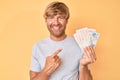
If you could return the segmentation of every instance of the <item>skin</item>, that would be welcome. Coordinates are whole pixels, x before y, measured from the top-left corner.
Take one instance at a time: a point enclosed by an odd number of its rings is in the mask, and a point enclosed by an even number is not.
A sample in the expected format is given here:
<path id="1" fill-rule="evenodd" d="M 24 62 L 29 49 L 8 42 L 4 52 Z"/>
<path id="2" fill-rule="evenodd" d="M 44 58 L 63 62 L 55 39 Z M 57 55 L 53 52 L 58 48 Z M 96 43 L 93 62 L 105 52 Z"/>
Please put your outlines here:
<path id="1" fill-rule="evenodd" d="M 50 33 L 50 38 L 55 41 L 59 41 L 65 39 L 66 37 L 65 31 L 68 20 L 66 20 L 62 15 L 56 14 L 58 15 L 50 16 L 49 17 L 45 19 L 45 21 L 47 25 L 47 27 Z M 59 50 L 55 51 L 52 55 L 47 57 L 46 60 L 45 66 L 41 72 L 38 72 L 30 71 L 30 80 L 48 80 L 49 78 L 56 70 L 60 65 L 61 64 L 61 60 L 57 54 L 59 54 L 59 52 L 63 49 L 57 49 Z M 84 48 L 84 54 L 81 60 L 80 59 L 80 64 L 81 68 L 80 66 L 79 76 L 79 80 L 92 80 L 92 77 L 90 71 L 87 66 L 90 64 L 95 62 L 96 61 L 96 57 L 93 47 L 88 46 Z"/>
<path id="2" fill-rule="evenodd" d="M 96 61 L 96 57 L 93 47 L 89 46 L 87 47 L 85 47 L 84 50 L 84 54 L 81 60 L 80 61 L 80 69 L 79 74 L 80 72 L 79 76 L 79 80 L 93 80 L 92 76 L 89 69 L 88 70 L 88 65 L 95 62 Z"/>
<path id="3" fill-rule="evenodd" d="M 63 17 L 65 16 L 57 15 L 55 16 L 49 16 L 46 20 L 47 27 L 50 33 L 50 36 L 52 40 L 59 41 L 65 39 L 66 36 L 65 31 L 67 23 L 67 20 Z"/>
<path id="4" fill-rule="evenodd" d="M 45 66 L 41 72 L 36 72 L 30 71 L 30 80 L 48 80 L 51 74 L 59 67 L 61 63 L 61 59 L 59 58 L 60 57 L 56 55 L 60 52 L 61 52 L 62 49 L 57 49 L 59 50 L 55 51 L 52 55 L 47 57 L 46 60 Z"/>

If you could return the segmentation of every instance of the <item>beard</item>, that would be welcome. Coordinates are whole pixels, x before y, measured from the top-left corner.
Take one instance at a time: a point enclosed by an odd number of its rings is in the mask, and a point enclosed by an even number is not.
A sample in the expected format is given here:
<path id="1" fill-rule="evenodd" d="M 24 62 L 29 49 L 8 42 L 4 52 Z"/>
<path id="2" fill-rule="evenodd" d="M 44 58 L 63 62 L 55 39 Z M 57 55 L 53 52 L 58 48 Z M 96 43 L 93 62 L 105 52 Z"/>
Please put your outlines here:
<path id="1" fill-rule="evenodd" d="M 58 25 L 52 24 L 51 25 L 47 25 L 48 31 L 49 29 L 50 35 L 51 35 L 55 37 L 60 37 L 65 34 L 66 25 L 64 26 L 61 24 L 56 24 Z"/>

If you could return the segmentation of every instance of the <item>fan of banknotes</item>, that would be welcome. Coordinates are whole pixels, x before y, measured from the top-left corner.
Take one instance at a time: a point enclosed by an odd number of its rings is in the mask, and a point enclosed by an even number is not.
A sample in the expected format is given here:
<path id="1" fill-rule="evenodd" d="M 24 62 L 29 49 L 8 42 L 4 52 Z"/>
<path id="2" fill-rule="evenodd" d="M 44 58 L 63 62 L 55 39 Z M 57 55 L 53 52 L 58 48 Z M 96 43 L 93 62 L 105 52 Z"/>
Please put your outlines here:
<path id="1" fill-rule="evenodd" d="M 83 48 L 85 48 L 87 46 L 91 46 L 95 47 L 95 46 L 100 35 L 100 33 L 97 33 L 95 29 L 84 27 L 86 28 L 83 28 L 76 30 L 76 34 L 75 32 L 74 37 L 79 46 L 82 50 L 83 52 Z"/>

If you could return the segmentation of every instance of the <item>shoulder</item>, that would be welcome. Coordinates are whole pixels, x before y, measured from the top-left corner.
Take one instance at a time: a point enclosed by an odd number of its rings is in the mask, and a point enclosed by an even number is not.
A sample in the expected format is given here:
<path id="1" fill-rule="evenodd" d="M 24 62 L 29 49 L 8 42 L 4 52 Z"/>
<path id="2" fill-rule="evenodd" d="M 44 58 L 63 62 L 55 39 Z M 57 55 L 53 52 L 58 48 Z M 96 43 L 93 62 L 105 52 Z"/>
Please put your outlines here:
<path id="1" fill-rule="evenodd" d="M 43 45 L 49 42 L 49 37 L 47 37 L 45 38 L 40 40 L 33 44 L 32 48 L 33 50 L 36 49 L 42 45 Z"/>
<path id="2" fill-rule="evenodd" d="M 33 46 L 34 47 L 41 45 L 49 41 L 49 37 L 47 37 L 45 38 L 40 40 L 36 42 Z"/>
<path id="3" fill-rule="evenodd" d="M 44 43 L 45 45 L 48 40 L 48 37 L 45 38 L 40 40 L 33 44 L 32 49 L 32 55 L 34 55 L 34 56 L 38 55 L 38 51 L 40 54 L 41 48 L 42 45 L 43 47 Z"/>

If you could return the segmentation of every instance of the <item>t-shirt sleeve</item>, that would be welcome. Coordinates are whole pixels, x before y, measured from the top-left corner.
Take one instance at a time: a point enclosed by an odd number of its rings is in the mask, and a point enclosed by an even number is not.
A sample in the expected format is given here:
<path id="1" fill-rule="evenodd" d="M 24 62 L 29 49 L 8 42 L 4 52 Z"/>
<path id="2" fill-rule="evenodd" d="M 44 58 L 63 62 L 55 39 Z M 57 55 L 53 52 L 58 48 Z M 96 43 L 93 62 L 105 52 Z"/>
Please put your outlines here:
<path id="1" fill-rule="evenodd" d="M 38 60 L 37 47 L 38 46 L 34 45 L 32 51 L 31 63 L 30 68 L 31 71 L 40 72 L 41 68 L 40 64 Z"/>

